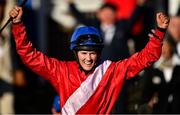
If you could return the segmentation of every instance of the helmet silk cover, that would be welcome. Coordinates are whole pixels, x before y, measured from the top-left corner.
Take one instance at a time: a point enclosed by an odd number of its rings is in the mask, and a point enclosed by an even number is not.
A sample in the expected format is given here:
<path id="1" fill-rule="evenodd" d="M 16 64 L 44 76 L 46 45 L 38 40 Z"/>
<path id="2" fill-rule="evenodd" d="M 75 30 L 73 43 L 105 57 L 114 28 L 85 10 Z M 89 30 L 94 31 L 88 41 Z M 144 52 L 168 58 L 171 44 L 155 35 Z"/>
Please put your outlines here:
<path id="1" fill-rule="evenodd" d="M 70 49 L 73 50 L 79 49 L 80 50 L 81 48 L 89 50 L 87 49 L 89 48 L 93 50 L 93 48 L 95 48 L 101 50 L 103 46 L 103 41 L 102 37 L 100 33 L 95 27 L 89 26 L 85 26 L 83 27 L 77 28 L 74 32 L 71 38 L 71 40 Z"/>

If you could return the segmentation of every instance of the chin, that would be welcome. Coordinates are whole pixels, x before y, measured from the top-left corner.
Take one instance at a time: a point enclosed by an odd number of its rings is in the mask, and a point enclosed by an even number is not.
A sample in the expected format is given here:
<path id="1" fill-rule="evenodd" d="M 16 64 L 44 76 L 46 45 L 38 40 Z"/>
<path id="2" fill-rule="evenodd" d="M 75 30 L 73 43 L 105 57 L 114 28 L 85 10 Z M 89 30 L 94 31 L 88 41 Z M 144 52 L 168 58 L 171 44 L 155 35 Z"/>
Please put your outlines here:
<path id="1" fill-rule="evenodd" d="M 91 71 L 92 69 L 92 67 L 91 67 L 82 68 L 86 71 Z"/>
<path id="2" fill-rule="evenodd" d="M 86 71 L 91 71 L 92 68 L 88 69 L 83 69 Z"/>

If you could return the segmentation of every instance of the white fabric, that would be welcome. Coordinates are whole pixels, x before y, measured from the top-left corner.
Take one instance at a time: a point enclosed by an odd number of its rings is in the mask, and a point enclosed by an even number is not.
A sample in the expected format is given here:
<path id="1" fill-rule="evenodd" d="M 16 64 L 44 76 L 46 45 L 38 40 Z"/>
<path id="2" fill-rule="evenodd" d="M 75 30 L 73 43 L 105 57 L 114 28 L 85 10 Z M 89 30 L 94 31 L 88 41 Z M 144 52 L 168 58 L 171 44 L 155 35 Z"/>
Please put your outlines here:
<path id="1" fill-rule="evenodd" d="M 163 71 L 165 80 L 168 84 L 170 82 L 172 78 L 173 70 L 175 68 L 171 67 L 167 67 L 166 69 L 165 67 Z"/>
<path id="2" fill-rule="evenodd" d="M 159 69 L 163 71 L 165 80 L 166 82 L 170 82 L 172 78 L 173 70 L 176 65 L 180 65 L 180 58 L 175 54 L 173 54 L 171 59 L 168 60 L 169 61 L 171 62 L 169 66 L 165 66 L 161 67 L 161 64 L 165 62 L 165 61 L 164 57 L 162 55 L 160 58 L 154 65 L 154 67 Z M 167 59 L 166 61 L 167 62 Z"/>
<path id="3" fill-rule="evenodd" d="M 8 39 L 9 38 L 5 38 L 4 42 L 2 44 L 1 41 L 1 37 L 0 40 L 0 79 L 1 79 L 11 84 L 13 79 L 11 72 L 12 70 L 11 64 L 10 51 L 10 45 Z"/>
<path id="4" fill-rule="evenodd" d="M 111 44 L 111 43 L 113 39 L 113 37 L 115 33 L 115 28 L 116 30 L 115 25 L 101 25 L 101 28 L 104 33 L 104 43 L 107 44 Z"/>
<path id="5" fill-rule="evenodd" d="M 12 84 L 13 82 L 12 69 L 11 59 L 10 52 L 11 48 L 10 50 L 10 29 L 11 25 L 9 24 L 1 33 L 4 37 L 5 38 L 4 41 L 0 41 L 1 42 L 0 45 L 0 79 L 8 83 L 8 84 Z M 8 114 L 13 115 L 14 113 L 14 105 L 13 107 L 14 101 L 14 96 L 12 92 L 5 92 L 0 98 L 0 115 L 6 115 Z M 6 4 L 4 12 L 4 17 L 2 21 L 1 26 L 2 27 L 9 18 L 9 11 L 14 7 L 15 1 L 16 0 L 6 0 Z M 1 85 L 0 87 L 2 87 Z"/>
<path id="6" fill-rule="evenodd" d="M 176 54 L 174 54 L 172 58 L 172 62 L 173 60 L 172 64 L 175 66 L 176 65 L 180 65 L 180 57 Z"/>
<path id="7" fill-rule="evenodd" d="M 62 108 L 62 114 L 75 114 L 88 100 L 93 94 L 95 91 L 97 87 L 104 75 L 106 71 L 111 63 L 111 61 L 105 61 L 105 62 L 97 67 L 93 73 L 89 76 L 88 77 L 80 86 L 68 99 L 65 104 Z"/>
<path id="8" fill-rule="evenodd" d="M 13 102 L 14 98 L 13 93 L 9 92 L 5 93 L 0 97 L 0 111 L 1 109 L 0 114 L 3 115 L 13 115 L 14 114 L 14 110 L 13 107 L 14 109 L 13 105 L 14 101 Z"/>
<path id="9" fill-rule="evenodd" d="M 71 28 L 75 26 L 76 26 L 77 23 L 73 16 L 70 13 L 68 7 L 68 5 L 65 0 L 52 0 L 53 8 L 51 13 L 51 17 L 57 22 L 59 23 L 66 28 Z M 95 12 L 100 8 L 103 3 L 103 0 L 73 0 L 73 1 L 76 5 L 79 11 L 84 12 Z"/>
<path id="10" fill-rule="evenodd" d="M 169 9 L 168 13 L 171 15 L 169 16 L 175 16 L 177 14 L 178 10 L 178 9 L 180 6 L 180 0 L 168 0 L 169 4 L 168 2 L 169 7 L 168 5 Z"/>

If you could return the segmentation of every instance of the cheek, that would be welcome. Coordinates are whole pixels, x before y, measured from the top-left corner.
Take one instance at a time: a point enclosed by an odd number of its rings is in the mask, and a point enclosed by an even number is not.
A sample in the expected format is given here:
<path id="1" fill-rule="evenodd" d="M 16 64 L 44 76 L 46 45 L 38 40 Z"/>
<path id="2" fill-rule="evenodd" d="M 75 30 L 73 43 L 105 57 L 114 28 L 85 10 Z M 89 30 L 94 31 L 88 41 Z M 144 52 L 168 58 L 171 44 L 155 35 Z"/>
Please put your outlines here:
<path id="1" fill-rule="evenodd" d="M 83 59 L 83 55 L 81 53 L 77 53 L 77 58 L 81 60 Z"/>
<path id="2" fill-rule="evenodd" d="M 83 67 L 84 63 L 82 59 L 79 59 L 79 63 L 83 68 L 84 66 Z"/>
<path id="3" fill-rule="evenodd" d="M 83 56 L 79 54 L 80 55 L 77 55 L 78 60 L 81 65 L 82 65 Z"/>
<path id="4" fill-rule="evenodd" d="M 97 59 L 97 55 L 93 55 L 92 58 L 92 60 L 96 61 Z"/>
<path id="5" fill-rule="evenodd" d="M 83 63 L 80 59 L 79 62 L 79 63 L 83 68 Z"/>

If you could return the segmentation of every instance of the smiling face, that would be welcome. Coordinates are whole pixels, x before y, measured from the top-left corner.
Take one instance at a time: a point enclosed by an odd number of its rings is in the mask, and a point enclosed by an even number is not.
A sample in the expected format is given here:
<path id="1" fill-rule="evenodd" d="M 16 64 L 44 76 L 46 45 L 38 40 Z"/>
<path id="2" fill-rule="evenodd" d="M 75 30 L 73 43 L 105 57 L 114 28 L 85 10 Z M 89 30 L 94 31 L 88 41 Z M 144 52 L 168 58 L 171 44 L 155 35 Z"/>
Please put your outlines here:
<path id="1" fill-rule="evenodd" d="M 96 51 L 78 51 L 77 54 L 77 58 L 78 56 L 79 63 L 84 70 L 86 71 L 90 71 L 94 66 L 97 60 L 97 58 L 98 56 Z"/>

